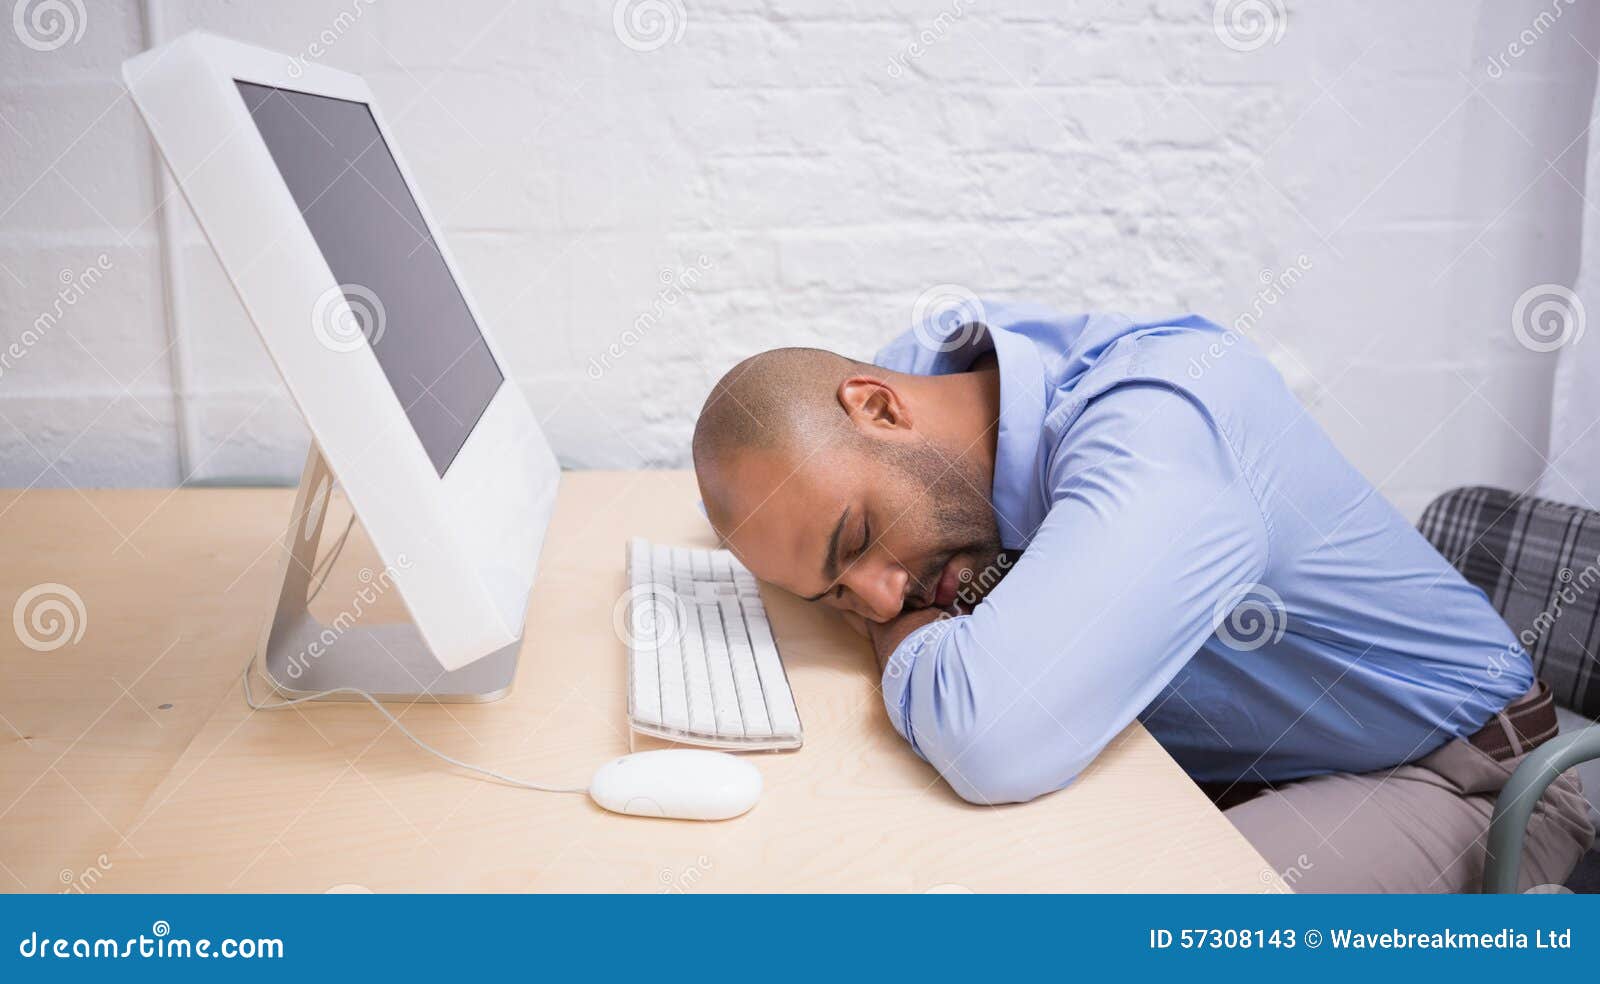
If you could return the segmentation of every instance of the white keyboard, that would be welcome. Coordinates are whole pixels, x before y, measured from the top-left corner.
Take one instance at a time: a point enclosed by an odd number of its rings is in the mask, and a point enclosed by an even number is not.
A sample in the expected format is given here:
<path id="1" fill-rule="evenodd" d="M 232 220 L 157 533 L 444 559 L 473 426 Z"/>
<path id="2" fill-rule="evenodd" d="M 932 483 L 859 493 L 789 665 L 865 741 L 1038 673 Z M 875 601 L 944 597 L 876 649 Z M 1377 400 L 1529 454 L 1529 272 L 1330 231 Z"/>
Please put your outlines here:
<path id="1" fill-rule="evenodd" d="M 628 546 L 629 595 L 623 633 L 629 649 L 629 718 L 634 730 L 675 741 L 740 750 L 799 748 L 803 737 L 801 723 L 754 577 L 729 551 L 669 547 L 633 537 Z"/>

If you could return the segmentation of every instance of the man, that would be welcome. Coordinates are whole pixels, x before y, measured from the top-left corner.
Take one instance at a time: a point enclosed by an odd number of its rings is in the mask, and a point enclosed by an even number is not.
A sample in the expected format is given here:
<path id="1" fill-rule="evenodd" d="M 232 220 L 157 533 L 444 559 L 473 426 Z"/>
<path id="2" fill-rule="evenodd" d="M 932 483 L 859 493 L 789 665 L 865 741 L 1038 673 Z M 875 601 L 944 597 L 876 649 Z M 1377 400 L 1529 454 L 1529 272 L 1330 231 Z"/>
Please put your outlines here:
<path id="1" fill-rule="evenodd" d="M 838 611 L 870 639 L 880 660 L 885 708 L 895 728 L 961 797 L 978 804 L 1021 802 L 1066 787 L 1136 717 L 1216 800 L 1267 859 L 1302 891 L 1476 891 L 1494 796 L 1526 750 L 1553 732 L 1554 715 L 1536 687 L 1528 656 L 1489 604 L 1346 462 L 1251 343 L 1197 316 L 1142 323 L 1117 314 L 1065 316 L 1031 306 L 989 304 L 980 317 L 941 332 L 923 325 L 890 343 L 870 366 L 814 349 L 780 349 L 750 358 L 726 374 L 707 400 L 694 435 L 694 464 L 711 524 L 759 578 Z M 1594 836 L 1574 779 L 1553 784 L 1529 828 L 1521 872 L 1525 885 L 1563 882 Z"/>

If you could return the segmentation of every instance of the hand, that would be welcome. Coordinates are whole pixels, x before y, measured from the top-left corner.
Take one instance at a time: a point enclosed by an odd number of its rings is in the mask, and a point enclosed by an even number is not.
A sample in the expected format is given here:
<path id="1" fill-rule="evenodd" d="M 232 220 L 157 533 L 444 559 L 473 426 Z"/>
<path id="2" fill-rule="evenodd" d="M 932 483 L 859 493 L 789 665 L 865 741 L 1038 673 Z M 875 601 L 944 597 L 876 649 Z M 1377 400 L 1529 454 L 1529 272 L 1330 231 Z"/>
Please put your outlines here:
<path id="1" fill-rule="evenodd" d="M 940 619 L 950 617 L 950 612 L 930 607 L 906 611 L 885 623 L 866 623 L 880 671 L 884 668 L 901 641 L 918 628 Z"/>

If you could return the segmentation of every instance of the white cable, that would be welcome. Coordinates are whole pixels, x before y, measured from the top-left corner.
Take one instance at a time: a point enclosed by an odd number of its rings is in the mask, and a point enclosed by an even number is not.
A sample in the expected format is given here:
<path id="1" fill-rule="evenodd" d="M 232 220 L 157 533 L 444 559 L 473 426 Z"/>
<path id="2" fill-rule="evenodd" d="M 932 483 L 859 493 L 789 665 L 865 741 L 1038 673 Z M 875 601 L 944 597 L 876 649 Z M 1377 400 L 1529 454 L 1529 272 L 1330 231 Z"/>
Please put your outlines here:
<path id="1" fill-rule="evenodd" d="M 283 699 L 275 703 L 258 703 L 252 695 L 250 673 L 254 663 L 253 658 L 242 674 L 243 691 L 247 705 L 253 709 L 266 711 L 281 710 L 337 694 L 350 694 L 364 699 L 380 712 L 396 728 L 415 745 L 446 763 L 517 787 L 555 793 L 588 793 L 587 787 L 560 787 L 518 779 L 493 770 L 466 763 L 442 752 L 420 739 L 370 693 L 356 688 L 340 687 L 300 697 Z M 315 564 L 311 574 L 313 580 L 322 575 L 309 592 L 306 601 L 307 605 L 320 593 L 346 543 L 354 525 L 355 517 L 353 512 L 338 540 L 322 561 Z"/>
<path id="2" fill-rule="evenodd" d="M 282 710 L 307 702 L 337 694 L 349 694 L 364 698 L 415 745 L 446 763 L 517 787 L 553 793 L 588 794 L 588 787 L 561 787 L 518 779 L 493 770 L 470 764 L 449 756 L 420 739 L 408 729 L 370 693 L 354 688 L 340 687 L 301 697 L 284 699 L 274 703 L 257 703 L 253 697 L 250 684 L 250 672 L 254 664 L 253 659 L 243 672 L 243 690 L 247 705 L 254 710 Z"/>

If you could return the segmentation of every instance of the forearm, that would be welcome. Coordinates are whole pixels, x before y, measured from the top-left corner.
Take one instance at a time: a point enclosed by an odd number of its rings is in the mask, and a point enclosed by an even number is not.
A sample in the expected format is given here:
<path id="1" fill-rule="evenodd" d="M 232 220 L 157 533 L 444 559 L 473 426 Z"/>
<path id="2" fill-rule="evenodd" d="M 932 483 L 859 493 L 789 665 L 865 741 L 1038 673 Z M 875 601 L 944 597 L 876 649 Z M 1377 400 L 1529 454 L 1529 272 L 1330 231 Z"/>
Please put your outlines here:
<path id="1" fill-rule="evenodd" d="M 914 631 L 929 623 L 950 617 L 948 613 L 933 607 L 908 612 L 886 623 L 867 623 L 869 638 L 873 645 L 878 668 L 881 675 L 901 642 Z"/>

